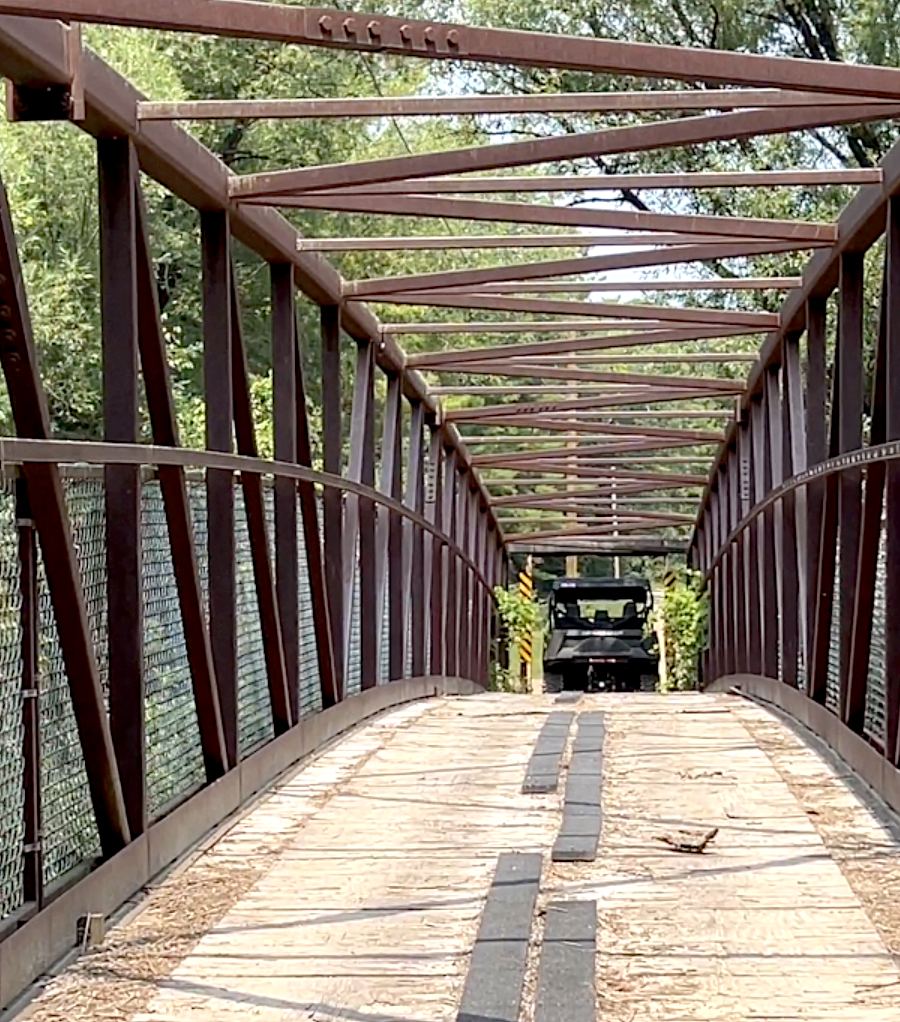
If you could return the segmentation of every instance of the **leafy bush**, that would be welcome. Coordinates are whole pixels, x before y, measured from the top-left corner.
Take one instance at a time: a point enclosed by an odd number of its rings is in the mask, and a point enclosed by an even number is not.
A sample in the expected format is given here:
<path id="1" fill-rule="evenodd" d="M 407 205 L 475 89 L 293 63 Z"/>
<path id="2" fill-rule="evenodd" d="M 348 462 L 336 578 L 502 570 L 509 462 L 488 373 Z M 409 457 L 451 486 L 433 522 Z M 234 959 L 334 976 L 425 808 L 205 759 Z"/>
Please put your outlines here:
<path id="1" fill-rule="evenodd" d="M 498 586 L 493 589 L 502 627 L 508 643 L 518 645 L 524 640 L 533 636 L 541 620 L 541 607 L 534 599 L 523 596 L 518 590 Z M 511 669 L 496 662 L 492 668 L 491 688 L 495 691 L 522 692 L 524 687 L 521 678 Z"/>
<path id="2" fill-rule="evenodd" d="M 665 689 L 669 691 L 695 690 L 698 686 L 698 659 L 706 641 L 707 617 L 707 601 L 701 574 L 685 568 L 676 575 L 669 574 L 662 599 L 653 614 L 662 626 L 665 645 L 660 654 L 665 657 L 666 671 Z"/>

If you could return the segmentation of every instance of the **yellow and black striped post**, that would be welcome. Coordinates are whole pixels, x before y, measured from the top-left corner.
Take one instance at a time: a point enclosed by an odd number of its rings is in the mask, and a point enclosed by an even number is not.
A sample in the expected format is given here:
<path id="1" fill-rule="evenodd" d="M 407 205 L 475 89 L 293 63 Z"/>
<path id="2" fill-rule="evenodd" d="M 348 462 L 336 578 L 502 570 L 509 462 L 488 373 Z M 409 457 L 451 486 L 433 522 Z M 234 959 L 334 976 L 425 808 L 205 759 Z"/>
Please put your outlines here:
<path id="1" fill-rule="evenodd" d="M 533 658 L 532 637 L 528 635 L 521 638 L 519 645 L 519 654 L 523 682 L 530 682 Z M 534 591 L 533 579 L 529 571 L 521 571 L 518 576 L 519 594 L 527 600 L 533 599 Z"/>

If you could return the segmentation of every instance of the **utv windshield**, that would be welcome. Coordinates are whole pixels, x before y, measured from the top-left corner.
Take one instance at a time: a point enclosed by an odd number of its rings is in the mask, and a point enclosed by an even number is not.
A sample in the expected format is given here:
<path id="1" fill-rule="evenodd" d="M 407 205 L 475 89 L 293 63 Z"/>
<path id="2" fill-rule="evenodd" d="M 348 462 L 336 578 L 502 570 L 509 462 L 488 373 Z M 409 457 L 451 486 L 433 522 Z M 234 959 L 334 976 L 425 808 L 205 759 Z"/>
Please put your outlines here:
<path id="1" fill-rule="evenodd" d="M 645 594 L 638 590 L 606 595 L 596 594 L 581 594 L 573 592 L 556 592 L 553 606 L 553 627 L 561 629 L 615 629 L 619 630 L 643 628 L 649 610 Z"/>

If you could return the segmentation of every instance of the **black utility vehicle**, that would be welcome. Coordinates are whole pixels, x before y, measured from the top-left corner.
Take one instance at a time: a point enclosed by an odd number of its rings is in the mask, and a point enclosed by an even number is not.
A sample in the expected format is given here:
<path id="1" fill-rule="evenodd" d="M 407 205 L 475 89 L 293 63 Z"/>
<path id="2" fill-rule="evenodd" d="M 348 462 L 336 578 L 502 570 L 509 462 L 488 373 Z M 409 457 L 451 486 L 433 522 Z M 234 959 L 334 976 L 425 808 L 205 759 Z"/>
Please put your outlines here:
<path id="1" fill-rule="evenodd" d="M 544 691 L 551 692 L 575 690 L 588 691 L 653 691 L 658 678 L 658 654 L 654 635 L 649 628 L 648 619 L 652 604 L 652 594 L 648 581 L 637 577 L 619 578 L 563 578 L 553 583 L 549 605 L 551 632 L 544 658 Z"/>

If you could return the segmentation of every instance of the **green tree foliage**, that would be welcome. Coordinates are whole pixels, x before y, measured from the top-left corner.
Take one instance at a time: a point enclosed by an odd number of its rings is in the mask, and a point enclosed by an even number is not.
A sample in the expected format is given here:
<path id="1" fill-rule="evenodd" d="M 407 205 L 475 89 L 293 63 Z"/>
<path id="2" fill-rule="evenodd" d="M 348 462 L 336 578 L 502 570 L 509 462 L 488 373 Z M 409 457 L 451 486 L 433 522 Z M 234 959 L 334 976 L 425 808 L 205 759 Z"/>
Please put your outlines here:
<path id="1" fill-rule="evenodd" d="M 532 638 L 541 624 L 542 610 L 540 603 L 520 593 L 517 586 L 509 589 L 502 586 L 496 586 L 493 591 L 494 598 L 505 638 L 508 646 L 519 646 L 524 640 Z M 493 686 L 496 690 L 507 691 L 521 691 L 521 680 L 513 670 L 494 664 Z"/>
<path id="2" fill-rule="evenodd" d="M 683 568 L 677 571 L 670 571 L 663 583 L 662 599 L 652 612 L 657 623 L 662 626 L 664 641 L 661 651 L 666 667 L 666 690 L 673 692 L 697 689 L 699 657 L 706 643 L 708 609 L 702 576 L 697 572 Z"/>

